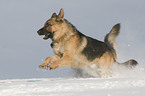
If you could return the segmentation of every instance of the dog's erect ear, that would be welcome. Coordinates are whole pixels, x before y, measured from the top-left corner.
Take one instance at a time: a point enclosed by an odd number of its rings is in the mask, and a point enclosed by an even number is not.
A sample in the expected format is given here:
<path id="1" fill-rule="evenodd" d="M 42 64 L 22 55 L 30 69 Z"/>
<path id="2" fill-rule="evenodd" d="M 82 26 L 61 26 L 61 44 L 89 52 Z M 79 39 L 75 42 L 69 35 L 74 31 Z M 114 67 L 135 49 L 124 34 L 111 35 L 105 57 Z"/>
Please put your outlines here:
<path id="1" fill-rule="evenodd" d="M 51 17 L 52 18 L 56 18 L 57 17 L 56 13 L 53 13 Z"/>
<path id="2" fill-rule="evenodd" d="M 61 7 L 61 9 L 58 15 L 59 18 L 64 18 L 64 11 Z"/>

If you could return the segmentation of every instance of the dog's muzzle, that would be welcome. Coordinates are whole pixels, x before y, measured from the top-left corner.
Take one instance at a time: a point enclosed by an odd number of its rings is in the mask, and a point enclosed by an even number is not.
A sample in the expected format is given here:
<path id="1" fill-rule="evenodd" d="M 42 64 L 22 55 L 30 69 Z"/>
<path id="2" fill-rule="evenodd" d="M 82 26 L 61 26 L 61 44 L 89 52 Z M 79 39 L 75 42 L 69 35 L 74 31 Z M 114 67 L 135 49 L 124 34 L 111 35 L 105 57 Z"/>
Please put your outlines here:
<path id="1" fill-rule="evenodd" d="M 45 40 L 51 38 L 53 38 L 53 36 L 52 32 L 50 32 L 46 30 L 45 30 L 42 28 L 36 32 L 40 35 L 46 35 L 42 38 Z"/>
<path id="2" fill-rule="evenodd" d="M 40 29 L 36 32 L 40 35 L 45 35 L 45 31 L 44 33 L 43 28 Z"/>

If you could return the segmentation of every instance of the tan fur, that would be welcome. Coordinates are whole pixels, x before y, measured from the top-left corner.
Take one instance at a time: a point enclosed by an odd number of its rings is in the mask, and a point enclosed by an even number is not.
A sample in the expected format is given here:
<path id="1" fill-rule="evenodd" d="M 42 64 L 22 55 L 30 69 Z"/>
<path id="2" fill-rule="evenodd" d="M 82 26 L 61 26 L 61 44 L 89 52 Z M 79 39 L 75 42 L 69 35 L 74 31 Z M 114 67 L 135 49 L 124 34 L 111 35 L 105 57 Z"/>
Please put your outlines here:
<path id="1" fill-rule="evenodd" d="M 52 40 L 53 46 L 53 50 L 55 54 L 55 56 L 51 57 L 47 57 L 44 62 L 44 63 L 40 65 L 40 68 L 48 69 L 45 67 L 49 67 L 50 69 L 54 69 L 64 67 L 81 68 L 89 66 L 93 64 L 95 64 L 99 66 L 102 70 L 108 71 L 108 70 L 113 63 L 114 63 L 114 59 L 116 59 L 117 58 L 115 50 L 111 50 L 106 52 L 99 58 L 94 59 L 93 61 L 89 61 L 86 56 L 82 54 L 82 52 L 87 45 L 88 42 L 86 38 L 84 36 L 83 39 L 80 39 L 79 34 L 76 32 L 75 31 L 70 24 L 67 24 L 63 17 L 64 17 L 64 12 L 61 8 L 59 15 L 57 16 L 55 12 L 50 19 L 45 23 L 43 28 L 48 31 L 53 32 L 54 32 L 53 35 L 54 33 Z M 47 24 L 48 22 L 50 26 L 47 26 Z M 107 74 L 109 73 L 105 72 L 101 74 L 107 73 Z"/>

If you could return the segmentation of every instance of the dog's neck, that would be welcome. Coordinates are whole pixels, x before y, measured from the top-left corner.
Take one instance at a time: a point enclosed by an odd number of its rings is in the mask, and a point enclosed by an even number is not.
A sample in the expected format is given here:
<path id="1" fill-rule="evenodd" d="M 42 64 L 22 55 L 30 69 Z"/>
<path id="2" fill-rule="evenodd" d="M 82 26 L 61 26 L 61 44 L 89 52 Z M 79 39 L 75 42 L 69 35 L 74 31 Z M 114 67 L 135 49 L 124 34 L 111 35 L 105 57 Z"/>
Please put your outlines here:
<path id="1" fill-rule="evenodd" d="M 57 39 L 52 39 L 52 42 L 56 43 L 63 42 L 67 41 L 68 40 L 73 36 L 75 35 L 71 32 L 66 32 L 63 36 Z"/>
<path id="2" fill-rule="evenodd" d="M 61 37 L 57 38 L 54 39 L 53 37 L 52 39 L 53 42 L 59 42 L 57 43 L 62 42 L 64 42 L 68 40 L 73 36 L 75 35 L 77 31 L 76 28 L 72 28 L 74 27 L 71 23 L 67 22 L 65 22 L 65 26 L 62 26 L 65 28 L 62 28 L 67 30 L 63 30 L 62 34 L 63 33 L 64 33 Z M 75 29 L 75 30 L 74 31 L 74 29 Z"/>

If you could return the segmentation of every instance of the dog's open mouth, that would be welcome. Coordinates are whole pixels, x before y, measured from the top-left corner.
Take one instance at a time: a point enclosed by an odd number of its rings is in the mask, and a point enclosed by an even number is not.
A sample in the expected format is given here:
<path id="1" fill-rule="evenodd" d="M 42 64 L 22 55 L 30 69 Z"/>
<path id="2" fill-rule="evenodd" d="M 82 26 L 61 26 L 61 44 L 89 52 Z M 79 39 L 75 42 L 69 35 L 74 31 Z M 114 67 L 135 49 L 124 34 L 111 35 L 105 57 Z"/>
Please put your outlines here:
<path id="1" fill-rule="evenodd" d="M 53 33 L 55 33 L 50 31 L 44 30 L 44 28 L 39 29 L 37 32 L 39 35 L 46 35 L 42 38 L 45 40 L 50 39 L 48 38 L 53 38 Z"/>
<path id="2" fill-rule="evenodd" d="M 44 39 L 45 39 L 45 40 L 53 37 L 52 33 L 50 32 L 46 33 L 48 34 L 44 34 L 46 35 L 42 38 Z"/>

